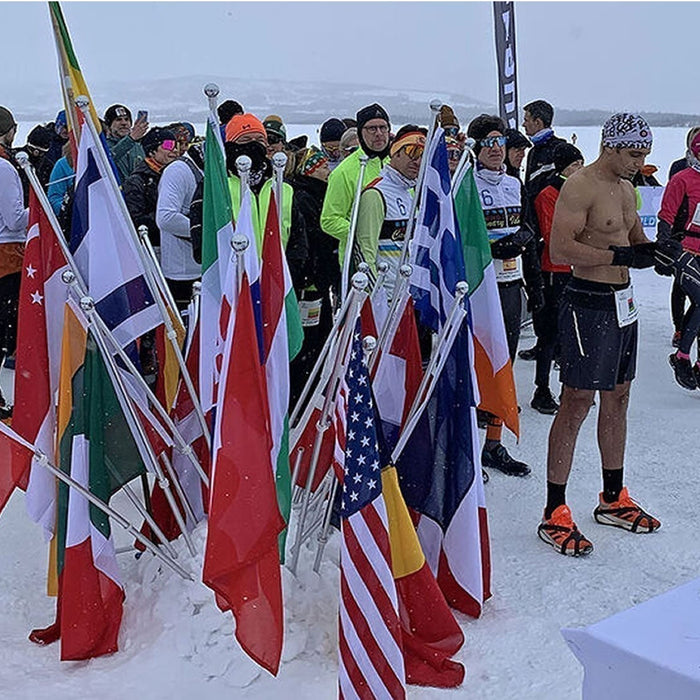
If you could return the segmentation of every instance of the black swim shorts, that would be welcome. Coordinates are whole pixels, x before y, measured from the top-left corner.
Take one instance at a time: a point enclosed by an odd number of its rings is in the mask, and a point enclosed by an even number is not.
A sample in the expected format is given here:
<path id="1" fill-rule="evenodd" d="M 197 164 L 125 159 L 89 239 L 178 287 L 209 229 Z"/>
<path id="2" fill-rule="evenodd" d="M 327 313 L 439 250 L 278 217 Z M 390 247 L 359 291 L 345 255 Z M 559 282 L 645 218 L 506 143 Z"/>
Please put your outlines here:
<path id="1" fill-rule="evenodd" d="M 638 335 L 638 325 L 636 321 L 621 328 L 618 324 L 615 299 L 615 291 L 626 288 L 628 284 L 616 285 L 572 278 L 562 294 L 559 313 L 559 328 L 561 383 L 572 388 L 594 390 L 613 390 L 618 385 L 635 378 Z"/>

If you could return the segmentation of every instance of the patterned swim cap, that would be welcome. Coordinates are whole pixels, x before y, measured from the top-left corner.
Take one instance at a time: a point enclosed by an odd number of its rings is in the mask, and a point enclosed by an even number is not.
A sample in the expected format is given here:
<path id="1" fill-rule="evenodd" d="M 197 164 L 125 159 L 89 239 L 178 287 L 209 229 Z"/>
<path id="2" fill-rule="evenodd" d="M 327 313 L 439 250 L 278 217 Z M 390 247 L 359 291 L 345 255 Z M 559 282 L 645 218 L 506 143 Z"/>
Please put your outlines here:
<path id="1" fill-rule="evenodd" d="M 630 149 L 651 149 L 653 138 L 651 129 L 648 123 L 641 115 L 630 113 L 618 113 L 611 116 L 604 124 L 602 130 L 602 143 L 603 147 Z"/>

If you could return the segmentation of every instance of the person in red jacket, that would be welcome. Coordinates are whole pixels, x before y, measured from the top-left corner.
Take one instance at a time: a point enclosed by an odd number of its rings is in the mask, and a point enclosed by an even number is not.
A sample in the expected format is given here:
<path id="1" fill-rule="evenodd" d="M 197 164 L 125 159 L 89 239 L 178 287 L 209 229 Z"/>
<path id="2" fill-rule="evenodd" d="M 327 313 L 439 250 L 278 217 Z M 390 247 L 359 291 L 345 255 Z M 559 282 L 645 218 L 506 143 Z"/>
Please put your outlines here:
<path id="1" fill-rule="evenodd" d="M 676 173 L 670 180 L 665 189 L 658 217 L 658 230 L 657 237 L 659 241 L 683 235 L 682 245 L 685 252 L 692 256 L 693 267 L 700 267 L 700 132 L 691 141 L 687 158 L 689 167 Z M 676 380 L 682 387 L 692 390 L 697 389 L 700 385 L 700 306 L 697 302 L 697 295 L 689 294 L 690 305 L 683 318 L 678 350 L 669 356 L 669 361 L 674 371 Z M 692 275 L 676 275 L 676 284 L 693 284 Z M 691 365 L 690 354 L 693 343 L 697 338 L 698 352 L 694 366 Z"/>
<path id="2" fill-rule="evenodd" d="M 543 281 L 544 305 L 540 313 L 540 334 L 536 348 L 536 358 L 535 391 L 530 406 L 539 412 L 548 415 L 555 415 L 559 407 L 550 389 L 550 373 L 552 362 L 555 356 L 557 343 L 559 298 L 571 275 L 571 266 L 552 264 L 549 252 L 549 245 L 555 206 L 562 186 L 568 177 L 583 166 L 583 156 L 579 150 L 571 144 L 565 142 L 557 145 L 553 152 L 554 172 L 547 184 L 537 195 L 534 201 L 534 206 L 543 242 L 541 265 Z"/>

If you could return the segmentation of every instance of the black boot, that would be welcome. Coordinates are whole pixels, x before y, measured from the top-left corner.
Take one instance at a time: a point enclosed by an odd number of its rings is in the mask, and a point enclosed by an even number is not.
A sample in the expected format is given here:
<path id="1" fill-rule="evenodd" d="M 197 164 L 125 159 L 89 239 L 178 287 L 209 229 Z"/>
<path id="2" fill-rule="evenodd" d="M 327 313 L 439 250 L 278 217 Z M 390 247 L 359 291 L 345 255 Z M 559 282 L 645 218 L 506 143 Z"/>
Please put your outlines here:
<path id="1" fill-rule="evenodd" d="M 549 415 L 554 415 L 558 412 L 559 405 L 552 394 L 549 388 L 540 386 L 536 388 L 534 395 L 530 403 L 531 407 L 542 414 Z"/>
<path id="2" fill-rule="evenodd" d="M 689 359 L 680 358 L 674 353 L 669 356 L 669 362 L 674 371 L 676 381 L 680 386 L 689 390 L 694 390 L 698 388 L 698 383 L 692 366 Z"/>
<path id="3" fill-rule="evenodd" d="M 505 474 L 512 476 L 525 476 L 529 474 L 531 470 L 525 463 L 514 460 L 508 453 L 505 447 L 499 443 L 495 448 L 488 450 L 484 448 L 481 456 L 482 466 L 499 470 Z"/>
<path id="4" fill-rule="evenodd" d="M 522 360 L 527 361 L 532 361 L 536 360 L 537 348 L 536 345 L 532 347 L 533 348 L 520 350 L 518 353 L 518 357 Z"/>

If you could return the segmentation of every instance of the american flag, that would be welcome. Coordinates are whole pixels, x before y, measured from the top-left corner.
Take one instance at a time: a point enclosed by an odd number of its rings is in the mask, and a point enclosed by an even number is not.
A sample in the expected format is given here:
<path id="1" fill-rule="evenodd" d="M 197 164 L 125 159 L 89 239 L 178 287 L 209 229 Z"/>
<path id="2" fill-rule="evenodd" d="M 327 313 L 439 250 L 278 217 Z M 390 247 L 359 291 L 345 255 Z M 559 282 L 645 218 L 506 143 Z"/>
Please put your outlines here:
<path id="1" fill-rule="evenodd" d="M 358 324 L 354 337 L 346 379 L 347 399 L 345 454 L 341 506 L 341 582 L 339 636 L 339 698 L 396 699 L 405 697 L 405 674 L 396 589 L 392 572 L 387 512 L 382 493 L 380 461 L 368 371 L 364 364 Z"/>

